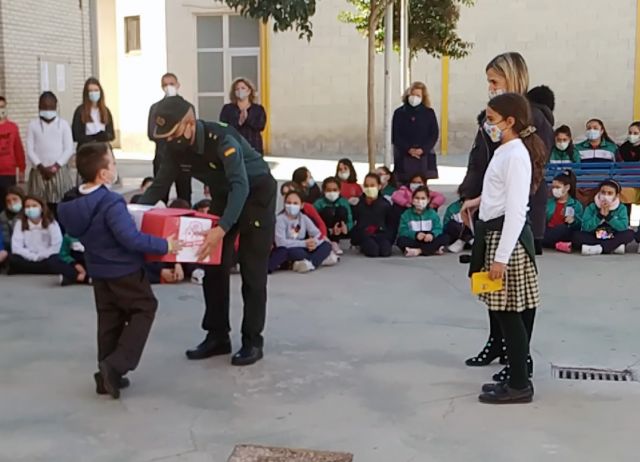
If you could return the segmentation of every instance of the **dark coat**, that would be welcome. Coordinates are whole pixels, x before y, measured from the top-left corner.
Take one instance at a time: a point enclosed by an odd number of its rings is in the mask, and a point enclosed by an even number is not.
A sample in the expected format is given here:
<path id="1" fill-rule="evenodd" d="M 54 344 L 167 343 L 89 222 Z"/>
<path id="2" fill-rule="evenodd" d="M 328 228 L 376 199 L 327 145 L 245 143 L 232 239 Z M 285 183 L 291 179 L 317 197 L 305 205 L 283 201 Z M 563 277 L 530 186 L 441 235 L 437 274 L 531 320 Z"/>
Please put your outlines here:
<path id="1" fill-rule="evenodd" d="M 636 162 L 640 161 L 640 146 L 635 146 L 628 141 L 627 141 L 619 147 L 617 158 L 617 162 Z"/>
<path id="2" fill-rule="evenodd" d="M 413 175 L 421 174 L 429 178 L 437 178 L 437 168 L 434 148 L 439 137 L 439 127 L 434 110 L 421 104 L 415 108 L 408 104 L 404 104 L 394 112 L 392 124 L 392 142 L 394 146 L 394 172 L 398 181 L 403 183 L 408 182 Z M 408 154 L 410 148 L 421 148 L 424 153 L 419 160 Z"/>
<path id="3" fill-rule="evenodd" d="M 485 120 L 484 110 L 478 117 L 478 130 L 469 157 L 466 176 L 459 188 L 461 196 L 466 199 L 471 199 L 481 195 L 484 176 L 489 163 L 499 143 L 493 143 L 489 138 L 482 127 Z M 529 214 L 535 239 L 542 239 L 546 226 L 546 205 L 548 196 L 546 185 L 544 181 L 530 199 L 530 210 Z M 554 134 L 553 129 L 554 117 L 550 108 L 533 101 L 531 107 L 536 132 L 546 144 L 549 155 L 554 142 Z"/>
<path id="4" fill-rule="evenodd" d="M 390 229 L 389 222 L 391 207 L 390 203 L 381 195 L 369 205 L 366 198 L 363 194 L 358 204 L 354 209 L 354 215 L 356 223 L 351 232 L 352 240 L 352 245 L 360 245 L 365 238 L 371 235 L 383 235 L 391 241 L 393 234 Z"/>
<path id="5" fill-rule="evenodd" d="M 115 138 L 115 132 L 112 114 L 108 108 L 107 109 L 108 119 L 105 125 L 105 130 L 94 135 L 86 135 L 86 124 L 82 122 L 81 118 L 83 109 L 83 105 L 79 105 L 75 110 L 72 123 L 72 131 L 73 139 L 77 144 L 78 149 L 83 145 L 92 142 L 112 142 Z"/>
<path id="6" fill-rule="evenodd" d="M 249 143 L 253 148 L 264 155 L 263 141 L 261 132 L 265 129 L 267 120 L 266 113 L 264 107 L 258 104 L 253 104 L 248 108 L 247 117 L 243 125 L 239 125 L 240 110 L 236 104 L 228 103 L 223 106 L 220 115 L 220 121 L 228 124 L 234 127 Z"/>

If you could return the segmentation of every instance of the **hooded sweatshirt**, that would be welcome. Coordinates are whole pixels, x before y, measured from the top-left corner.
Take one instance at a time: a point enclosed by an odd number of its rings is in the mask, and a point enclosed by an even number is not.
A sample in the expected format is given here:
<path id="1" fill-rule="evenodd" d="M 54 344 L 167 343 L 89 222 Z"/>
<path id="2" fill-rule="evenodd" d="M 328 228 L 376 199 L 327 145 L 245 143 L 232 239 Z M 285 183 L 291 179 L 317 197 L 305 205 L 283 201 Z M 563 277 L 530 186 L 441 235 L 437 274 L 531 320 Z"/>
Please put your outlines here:
<path id="1" fill-rule="evenodd" d="M 85 258 L 88 274 L 95 279 L 116 279 L 139 271 L 143 266 L 145 253 L 163 255 L 168 253 L 168 242 L 164 239 L 138 232 L 133 219 L 128 212 L 124 198 L 119 194 L 111 191 L 104 186 L 82 193 L 78 187 L 67 194 L 58 207 L 59 219 L 68 234 L 79 239 L 85 249 Z"/>
<path id="2" fill-rule="evenodd" d="M 626 207 L 620 204 L 619 200 L 616 200 L 609 210 L 609 214 L 605 217 L 601 214 L 598 206 L 599 200 L 598 194 L 593 202 L 584 211 L 582 223 L 582 231 L 589 232 L 594 232 L 601 229 L 614 232 L 624 231 L 629 229 L 629 221 Z"/>

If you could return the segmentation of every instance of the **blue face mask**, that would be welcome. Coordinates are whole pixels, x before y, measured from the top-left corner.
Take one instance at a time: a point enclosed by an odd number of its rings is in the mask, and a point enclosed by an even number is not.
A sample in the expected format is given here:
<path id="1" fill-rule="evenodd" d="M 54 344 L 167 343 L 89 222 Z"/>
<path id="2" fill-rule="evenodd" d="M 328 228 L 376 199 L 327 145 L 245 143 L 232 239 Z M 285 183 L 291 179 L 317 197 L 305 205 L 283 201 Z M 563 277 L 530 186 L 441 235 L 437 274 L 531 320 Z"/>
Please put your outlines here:
<path id="1" fill-rule="evenodd" d="M 40 110 L 39 114 L 41 118 L 47 121 L 51 121 L 57 117 L 57 111 L 53 110 Z"/>
<path id="2" fill-rule="evenodd" d="M 101 93 L 98 89 L 97 91 L 90 91 L 88 94 L 89 100 L 94 103 L 98 103 L 100 101 L 101 97 Z"/>
<path id="3" fill-rule="evenodd" d="M 12 204 L 8 207 L 11 212 L 16 214 L 20 212 L 22 209 L 22 204 L 21 202 L 17 202 Z"/>
<path id="4" fill-rule="evenodd" d="M 296 216 L 299 215 L 301 206 L 298 204 L 285 204 L 285 209 L 288 214 L 292 216 Z"/>
<path id="5" fill-rule="evenodd" d="M 308 188 L 312 188 L 314 187 L 316 183 L 314 179 L 311 176 L 309 179 L 308 177 L 307 184 Z"/>
<path id="6" fill-rule="evenodd" d="M 29 219 L 36 220 L 40 218 L 42 214 L 41 208 L 37 207 L 26 207 L 25 210 L 25 214 Z"/>

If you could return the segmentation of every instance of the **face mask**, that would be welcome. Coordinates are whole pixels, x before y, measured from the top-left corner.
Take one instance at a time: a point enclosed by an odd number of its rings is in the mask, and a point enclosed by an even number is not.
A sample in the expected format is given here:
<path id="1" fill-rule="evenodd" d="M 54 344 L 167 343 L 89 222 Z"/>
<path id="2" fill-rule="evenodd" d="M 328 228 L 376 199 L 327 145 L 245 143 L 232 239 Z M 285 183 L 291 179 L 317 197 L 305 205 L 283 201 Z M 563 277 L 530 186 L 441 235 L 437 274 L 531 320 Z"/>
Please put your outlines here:
<path id="1" fill-rule="evenodd" d="M 307 187 L 310 188 L 314 187 L 316 183 L 314 179 L 312 177 L 307 179 Z"/>
<path id="2" fill-rule="evenodd" d="M 250 94 L 250 92 L 246 90 L 236 90 L 235 93 L 236 97 L 241 100 L 244 100 L 248 98 Z"/>
<path id="3" fill-rule="evenodd" d="M 338 173 L 338 177 L 342 180 L 345 181 L 349 179 L 350 175 L 350 172 L 348 171 L 341 171 Z"/>
<path id="4" fill-rule="evenodd" d="M 489 123 L 485 121 L 484 126 L 483 126 L 485 131 L 490 138 L 492 142 L 497 143 L 501 141 L 502 139 L 503 134 L 501 129 L 496 125 L 489 124 Z"/>
<path id="5" fill-rule="evenodd" d="M 561 151 L 565 151 L 567 150 L 569 146 L 569 142 L 565 141 L 566 142 L 557 142 L 556 144 L 556 148 Z"/>
<path id="6" fill-rule="evenodd" d="M 503 89 L 497 89 L 493 90 L 489 90 L 488 94 L 490 100 L 496 97 L 506 93 L 507 92 Z"/>
<path id="7" fill-rule="evenodd" d="M 552 188 L 552 193 L 555 198 L 558 199 L 562 198 L 565 195 L 566 191 L 564 187 L 560 188 L 558 187 L 554 187 L 556 188 Z"/>
<path id="8" fill-rule="evenodd" d="M 10 211 L 17 214 L 18 213 L 22 210 L 22 204 L 21 202 L 17 202 L 12 204 L 8 207 Z"/>
<path id="9" fill-rule="evenodd" d="M 97 91 L 90 91 L 88 94 L 89 100 L 94 103 L 98 103 L 100 100 L 101 96 L 101 92 L 99 90 Z"/>
<path id="10" fill-rule="evenodd" d="M 177 96 L 178 92 L 176 86 L 172 85 L 168 85 L 164 87 L 164 91 L 166 96 L 169 97 Z"/>
<path id="11" fill-rule="evenodd" d="M 631 144 L 635 145 L 639 143 L 640 143 L 640 135 L 638 134 L 631 134 L 629 135 L 628 136 L 628 140 Z"/>
<path id="12" fill-rule="evenodd" d="M 421 183 L 410 183 L 409 187 L 412 192 L 416 191 L 417 189 L 423 186 Z"/>
<path id="13" fill-rule="evenodd" d="M 325 193 L 325 197 L 328 201 L 333 202 L 334 202 L 339 199 L 340 193 L 337 191 L 333 191 L 331 192 L 327 192 Z"/>
<path id="14" fill-rule="evenodd" d="M 285 209 L 288 214 L 292 216 L 297 216 L 300 212 L 301 205 L 297 204 L 285 204 Z"/>
<path id="15" fill-rule="evenodd" d="M 428 200 L 424 199 L 417 199 L 413 200 L 413 206 L 418 210 L 425 210 L 428 204 Z"/>
<path id="16" fill-rule="evenodd" d="M 25 209 L 25 214 L 27 218 L 35 220 L 40 218 L 42 213 L 41 209 L 38 207 L 28 207 L 26 208 Z"/>
<path id="17" fill-rule="evenodd" d="M 47 110 L 43 110 L 39 112 L 40 117 L 45 120 L 50 121 L 56 118 L 57 116 L 57 111 L 52 110 L 46 111 Z"/>
<path id="18" fill-rule="evenodd" d="M 615 195 L 609 195 L 607 194 L 599 193 L 599 196 L 600 200 L 602 203 L 611 204 L 615 201 Z"/>
<path id="19" fill-rule="evenodd" d="M 0 108 L 0 119 L 3 119 L 7 118 L 8 112 L 6 108 Z"/>
<path id="20" fill-rule="evenodd" d="M 412 95 L 408 97 L 408 102 L 412 107 L 416 107 L 421 104 L 422 100 L 422 99 L 420 96 Z"/>
<path id="21" fill-rule="evenodd" d="M 586 131 L 586 136 L 589 141 L 594 141 L 600 139 L 602 134 L 600 130 L 596 129 L 591 129 Z"/>
<path id="22" fill-rule="evenodd" d="M 377 198 L 379 193 L 379 189 L 376 187 L 365 187 L 363 190 L 366 197 L 371 199 L 375 199 Z"/>
<path id="23" fill-rule="evenodd" d="M 180 137 L 172 140 L 168 142 L 167 143 L 167 144 L 171 150 L 176 151 L 185 151 L 190 145 L 190 140 L 186 138 L 183 136 Z"/>
<path id="24" fill-rule="evenodd" d="M 117 183 L 118 179 L 118 172 L 116 169 L 113 175 L 111 183 L 112 185 Z"/>
<path id="25" fill-rule="evenodd" d="M 383 174 L 384 175 L 380 175 L 381 183 L 385 186 L 389 183 L 390 177 L 389 175 Z"/>

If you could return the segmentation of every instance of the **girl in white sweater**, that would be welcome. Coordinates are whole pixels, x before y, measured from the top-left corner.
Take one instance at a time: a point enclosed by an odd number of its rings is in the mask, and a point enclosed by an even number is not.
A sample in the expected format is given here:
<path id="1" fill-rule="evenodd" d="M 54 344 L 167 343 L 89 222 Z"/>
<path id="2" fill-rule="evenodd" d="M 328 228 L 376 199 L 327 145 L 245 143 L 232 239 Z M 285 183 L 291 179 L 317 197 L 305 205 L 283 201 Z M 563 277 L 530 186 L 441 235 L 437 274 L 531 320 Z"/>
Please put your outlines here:
<path id="1" fill-rule="evenodd" d="M 32 196 L 27 196 L 24 203 L 24 210 L 16 224 L 12 236 L 11 255 L 9 259 L 9 274 L 60 274 L 60 261 L 58 257 L 62 242 L 62 235 L 59 225 L 51 216 L 46 204 L 42 199 Z"/>

